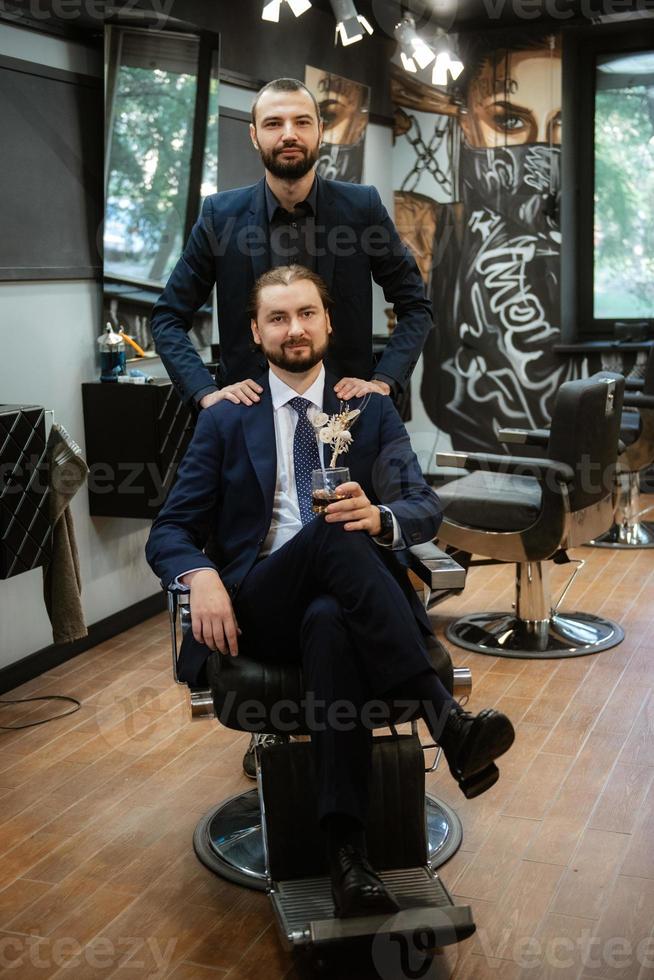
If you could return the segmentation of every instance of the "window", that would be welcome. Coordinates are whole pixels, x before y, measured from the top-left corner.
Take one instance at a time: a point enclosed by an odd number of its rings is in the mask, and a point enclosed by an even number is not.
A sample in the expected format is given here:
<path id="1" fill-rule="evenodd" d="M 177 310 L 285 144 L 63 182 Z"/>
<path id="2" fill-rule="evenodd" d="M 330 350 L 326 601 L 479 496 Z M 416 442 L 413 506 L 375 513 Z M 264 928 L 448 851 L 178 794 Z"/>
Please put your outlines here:
<path id="1" fill-rule="evenodd" d="M 179 256 L 200 208 L 201 198 L 217 190 L 218 136 L 218 61 L 217 38 L 147 30 L 112 28 L 107 77 L 107 134 L 105 186 L 104 277 L 158 287 L 163 286 Z"/>
<path id="2" fill-rule="evenodd" d="M 561 281 L 563 342 L 627 339 L 639 342 L 654 334 L 654 53 L 650 33 L 628 22 L 574 30 L 564 37 L 563 66 L 562 248 Z"/>
<path id="3" fill-rule="evenodd" d="M 595 159 L 593 311 L 595 320 L 654 319 L 654 51 L 598 55 L 596 64 L 594 148 Z"/>

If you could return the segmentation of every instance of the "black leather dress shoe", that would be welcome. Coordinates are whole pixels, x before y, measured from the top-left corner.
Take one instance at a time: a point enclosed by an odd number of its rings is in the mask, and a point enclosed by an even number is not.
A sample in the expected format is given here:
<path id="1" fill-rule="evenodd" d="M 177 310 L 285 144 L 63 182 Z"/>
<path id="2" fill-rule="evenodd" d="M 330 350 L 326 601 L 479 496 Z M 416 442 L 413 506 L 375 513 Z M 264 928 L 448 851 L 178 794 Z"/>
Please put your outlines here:
<path id="1" fill-rule="evenodd" d="M 245 775 L 254 780 L 257 778 L 256 769 L 255 747 L 258 745 L 261 747 L 272 745 L 282 744 L 289 741 L 288 736 L 280 736 L 273 734 L 254 734 L 251 738 L 248 748 L 243 758 L 243 770 Z"/>
<path id="2" fill-rule="evenodd" d="M 341 917 L 392 914 L 399 910 L 399 905 L 372 868 L 361 852 L 355 847 L 349 844 L 338 848 L 331 868 L 332 890 L 336 916 Z"/>
<path id="3" fill-rule="evenodd" d="M 476 797 L 492 786 L 499 777 L 499 771 L 493 761 L 509 749 L 515 738 L 514 729 L 509 719 L 502 713 L 490 708 L 482 710 L 475 716 L 456 705 L 450 712 L 439 740 L 452 774 L 467 798 Z"/>

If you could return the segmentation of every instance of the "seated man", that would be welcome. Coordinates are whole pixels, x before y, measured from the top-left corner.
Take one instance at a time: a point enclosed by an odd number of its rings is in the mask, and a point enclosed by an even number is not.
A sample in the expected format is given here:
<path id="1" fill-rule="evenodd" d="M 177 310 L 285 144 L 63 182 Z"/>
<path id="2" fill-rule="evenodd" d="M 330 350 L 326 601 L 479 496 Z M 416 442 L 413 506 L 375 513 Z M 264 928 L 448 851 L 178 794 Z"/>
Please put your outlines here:
<path id="1" fill-rule="evenodd" d="M 311 736 L 316 750 L 319 820 L 327 838 L 336 911 L 341 916 L 395 911 L 398 906 L 366 860 L 364 843 L 372 733 L 361 708 L 373 698 L 412 700 L 420 708 L 434 739 L 441 745 L 454 778 L 472 797 L 476 778 L 511 745 L 515 734 L 508 718 L 489 708 L 475 717 L 460 708 L 440 682 L 425 651 L 430 623 L 404 572 L 403 549 L 434 538 L 441 518 L 438 498 L 424 480 L 405 429 L 389 398 L 374 394 L 348 407 L 363 409 L 353 423 L 347 459 L 352 479 L 340 489 L 348 496 L 330 504 L 320 517 L 311 512 L 311 471 L 321 467 L 316 427 L 341 410 L 322 362 L 331 334 L 327 288 L 316 274 L 298 265 L 268 271 L 256 282 L 251 303 L 253 339 L 266 356 L 270 371 L 258 381 L 263 389 L 260 402 L 250 407 L 224 400 L 203 412 L 171 493 L 153 525 L 147 547 L 148 560 L 165 585 L 190 586 L 193 642 L 183 647 L 179 676 L 193 683 L 207 660 L 210 678 L 216 654 L 301 661 L 307 694 L 326 709 L 327 724 L 317 725 Z M 330 725 L 328 707 L 344 699 L 356 708 L 356 722 Z M 215 554 L 203 550 L 211 537 Z"/>

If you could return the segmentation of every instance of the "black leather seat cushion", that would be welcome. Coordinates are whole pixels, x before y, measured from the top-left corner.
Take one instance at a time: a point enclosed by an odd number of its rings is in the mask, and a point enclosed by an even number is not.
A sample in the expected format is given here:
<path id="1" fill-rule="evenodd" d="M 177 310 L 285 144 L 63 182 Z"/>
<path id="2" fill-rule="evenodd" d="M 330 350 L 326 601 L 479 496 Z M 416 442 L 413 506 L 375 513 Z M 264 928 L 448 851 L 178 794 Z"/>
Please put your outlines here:
<path id="1" fill-rule="evenodd" d="M 310 734 L 303 722 L 303 713 L 299 707 L 304 695 L 302 670 L 299 663 L 281 663 L 258 661 L 246 656 L 230 657 L 213 652 L 207 660 L 207 673 L 217 715 L 222 724 L 235 730 L 287 734 Z M 443 684 L 450 693 L 453 689 L 453 665 L 448 652 L 434 636 L 427 639 L 429 653 L 432 664 Z M 299 726 L 290 731 L 285 724 L 290 721 Z M 282 720 L 283 726 L 277 724 L 277 719 Z M 381 721 L 378 727 L 386 727 Z M 404 708 L 399 713 L 406 713 Z"/>
<path id="2" fill-rule="evenodd" d="M 467 527 L 491 531 L 519 531 L 531 526 L 536 520 L 542 507 L 542 490 L 537 478 L 527 476 L 477 471 L 453 481 L 438 489 L 438 496 L 441 501 L 446 519 Z"/>
<path id="3" fill-rule="evenodd" d="M 632 445 L 639 436 L 642 424 L 639 411 L 630 411 L 624 410 L 621 417 L 620 433 L 620 437 L 625 446 Z"/>

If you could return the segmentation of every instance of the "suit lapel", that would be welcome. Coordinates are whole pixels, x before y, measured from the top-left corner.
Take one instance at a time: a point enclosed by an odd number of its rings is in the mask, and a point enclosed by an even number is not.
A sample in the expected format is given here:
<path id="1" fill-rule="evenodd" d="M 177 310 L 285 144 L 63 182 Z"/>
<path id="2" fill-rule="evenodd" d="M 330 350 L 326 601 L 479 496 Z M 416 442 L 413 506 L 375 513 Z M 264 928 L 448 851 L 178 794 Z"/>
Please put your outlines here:
<path id="1" fill-rule="evenodd" d="M 242 414 L 242 425 L 247 449 L 263 494 L 266 511 L 266 527 L 270 526 L 275 491 L 277 466 L 275 433 L 272 402 L 267 374 L 258 380 L 263 389 L 259 403 L 244 410 Z"/>
<path id="2" fill-rule="evenodd" d="M 318 187 L 317 201 L 316 240 L 317 255 L 316 262 L 316 270 L 326 283 L 329 291 L 331 292 L 333 283 L 335 258 L 333 246 L 329 247 L 329 232 L 339 224 L 339 212 L 334 197 L 330 182 L 317 175 Z"/>
<path id="3" fill-rule="evenodd" d="M 250 225 L 265 232 L 264 242 L 260 243 L 258 239 L 251 249 L 251 259 L 253 274 L 255 281 L 270 268 L 268 221 L 265 194 L 265 176 L 254 186 L 251 199 L 250 214 Z"/>

